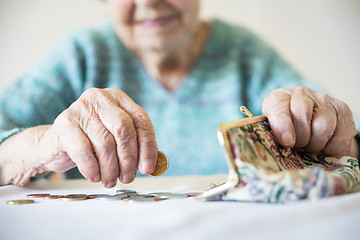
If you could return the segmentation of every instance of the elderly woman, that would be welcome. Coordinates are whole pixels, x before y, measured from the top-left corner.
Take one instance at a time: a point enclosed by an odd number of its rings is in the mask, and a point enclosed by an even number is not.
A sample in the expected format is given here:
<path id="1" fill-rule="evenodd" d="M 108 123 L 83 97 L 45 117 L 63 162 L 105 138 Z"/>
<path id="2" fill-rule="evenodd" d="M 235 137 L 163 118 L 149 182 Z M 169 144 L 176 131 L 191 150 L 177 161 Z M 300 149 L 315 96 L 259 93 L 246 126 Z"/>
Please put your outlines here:
<path id="1" fill-rule="evenodd" d="M 321 152 L 332 156 L 357 155 L 358 148 L 354 137 L 357 133 L 352 113 L 346 104 L 314 89 L 320 89 L 299 75 L 270 48 L 250 32 L 242 28 L 233 26 L 218 20 L 207 22 L 199 19 L 199 0 L 106 0 L 113 21 L 96 29 L 77 31 L 66 38 L 27 74 L 2 92 L 0 99 L 0 184 L 25 184 L 32 177 L 52 171 L 67 172 L 68 177 L 78 177 L 82 175 L 92 182 L 102 182 L 105 187 L 115 187 L 118 178 L 123 183 L 133 182 L 138 170 L 144 175 L 153 173 L 156 164 L 158 148 L 167 153 L 171 161 L 170 175 L 226 173 L 227 167 L 216 139 L 216 128 L 220 123 L 242 117 L 238 109 L 239 105 L 246 105 L 253 113 L 266 115 L 279 142 L 284 146 L 291 146 L 311 152 Z"/>

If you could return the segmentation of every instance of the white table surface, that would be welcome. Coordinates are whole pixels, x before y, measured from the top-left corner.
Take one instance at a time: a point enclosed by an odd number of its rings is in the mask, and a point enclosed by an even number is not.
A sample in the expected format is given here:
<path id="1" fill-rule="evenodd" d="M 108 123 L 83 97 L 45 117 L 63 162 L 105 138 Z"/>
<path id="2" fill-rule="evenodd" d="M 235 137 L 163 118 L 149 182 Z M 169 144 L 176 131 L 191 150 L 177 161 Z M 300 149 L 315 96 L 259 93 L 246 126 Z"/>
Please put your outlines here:
<path id="1" fill-rule="evenodd" d="M 119 184 L 114 189 L 105 189 L 99 184 L 90 183 L 85 180 L 70 180 L 54 182 L 44 181 L 39 181 L 31 183 L 25 187 L 11 186 L 0 187 L 0 240 L 35 239 L 173 239 L 304 239 L 345 239 L 360 239 L 360 189 L 358 185 L 353 193 L 312 202 L 308 201 L 301 201 L 293 204 L 283 205 L 228 202 L 209 202 L 199 201 L 192 198 L 140 203 L 129 203 L 121 201 L 85 200 L 87 201 L 65 202 L 58 200 L 38 200 L 37 204 L 17 205 L 7 205 L 6 200 L 25 199 L 27 194 L 34 193 L 66 194 L 77 193 L 114 193 L 116 189 L 131 189 L 146 193 L 157 191 L 184 192 L 203 191 L 208 189 L 211 183 L 219 184 L 225 181 L 226 176 L 221 175 L 213 176 L 165 177 L 145 177 L 136 179 L 132 184 L 125 185 Z"/>

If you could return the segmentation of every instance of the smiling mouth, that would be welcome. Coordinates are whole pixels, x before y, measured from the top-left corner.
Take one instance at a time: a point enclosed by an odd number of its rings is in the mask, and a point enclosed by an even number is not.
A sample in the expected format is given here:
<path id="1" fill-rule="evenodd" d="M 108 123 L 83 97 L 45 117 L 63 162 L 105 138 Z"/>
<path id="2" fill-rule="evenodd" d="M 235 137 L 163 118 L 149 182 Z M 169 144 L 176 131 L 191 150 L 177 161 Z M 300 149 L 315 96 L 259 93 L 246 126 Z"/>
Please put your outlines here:
<path id="1" fill-rule="evenodd" d="M 153 19 L 149 20 L 145 20 L 137 21 L 136 24 L 143 26 L 141 27 L 151 28 L 155 27 L 155 28 L 159 27 L 163 27 L 165 25 L 169 22 L 177 18 L 177 15 L 172 15 L 168 16 L 160 17 Z"/>

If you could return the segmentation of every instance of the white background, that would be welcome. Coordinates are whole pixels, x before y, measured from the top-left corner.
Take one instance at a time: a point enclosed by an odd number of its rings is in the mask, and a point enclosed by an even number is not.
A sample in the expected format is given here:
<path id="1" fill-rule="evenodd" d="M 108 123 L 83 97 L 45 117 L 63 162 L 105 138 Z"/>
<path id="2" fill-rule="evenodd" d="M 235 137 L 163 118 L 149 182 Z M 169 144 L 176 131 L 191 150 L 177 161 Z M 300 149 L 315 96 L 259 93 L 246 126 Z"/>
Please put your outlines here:
<path id="1" fill-rule="evenodd" d="M 297 69 L 304 75 L 320 83 L 334 96 L 348 103 L 355 113 L 360 117 L 360 105 L 358 101 L 358 92 L 360 85 L 360 0 L 216 0 L 202 0 L 202 15 L 206 17 L 212 17 L 216 16 L 234 23 L 244 25 L 258 34 L 274 47 Z M 0 89 L 22 74 L 52 46 L 63 36 L 72 29 L 84 26 L 93 26 L 107 19 L 107 11 L 104 3 L 99 0 L 0 0 Z"/>

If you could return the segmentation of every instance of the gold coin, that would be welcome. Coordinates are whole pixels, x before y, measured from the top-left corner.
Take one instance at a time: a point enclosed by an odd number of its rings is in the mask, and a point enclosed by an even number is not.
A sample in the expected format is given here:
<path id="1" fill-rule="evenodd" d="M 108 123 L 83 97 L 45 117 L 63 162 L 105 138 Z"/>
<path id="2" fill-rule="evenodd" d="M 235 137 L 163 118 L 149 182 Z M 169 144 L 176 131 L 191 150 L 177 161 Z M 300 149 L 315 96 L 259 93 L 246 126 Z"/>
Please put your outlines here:
<path id="1" fill-rule="evenodd" d="M 65 201 L 77 201 L 84 200 L 88 199 L 87 195 L 81 194 L 73 194 L 71 195 L 66 195 L 63 197 L 59 198 L 60 200 Z"/>
<path id="2" fill-rule="evenodd" d="M 6 204 L 11 205 L 27 204 L 35 203 L 35 201 L 33 200 L 27 199 L 23 199 L 25 200 L 11 200 L 6 202 Z"/>
<path id="3" fill-rule="evenodd" d="M 163 152 L 159 151 L 158 150 L 158 154 L 157 163 L 154 172 L 150 175 L 155 176 L 159 176 L 165 173 L 167 170 L 169 166 L 169 162 L 168 158 Z"/>
<path id="4" fill-rule="evenodd" d="M 85 198 L 88 196 L 85 194 L 67 194 L 69 195 L 64 195 L 64 197 L 81 197 Z"/>
<path id="5" fill-rule="evenodd" d="M 43 199 L 58 199 L 64 197 L 63 195 L 51 195 L 43 197 Z"/>
<path id="6" fill-rule="evenodd" d="M 26 195 L 26 197 L 31 198 L 43 198 L 49 196 L 50 194 L 45 193 L 41 193 L 39 194 L 30 194 Z"/>

